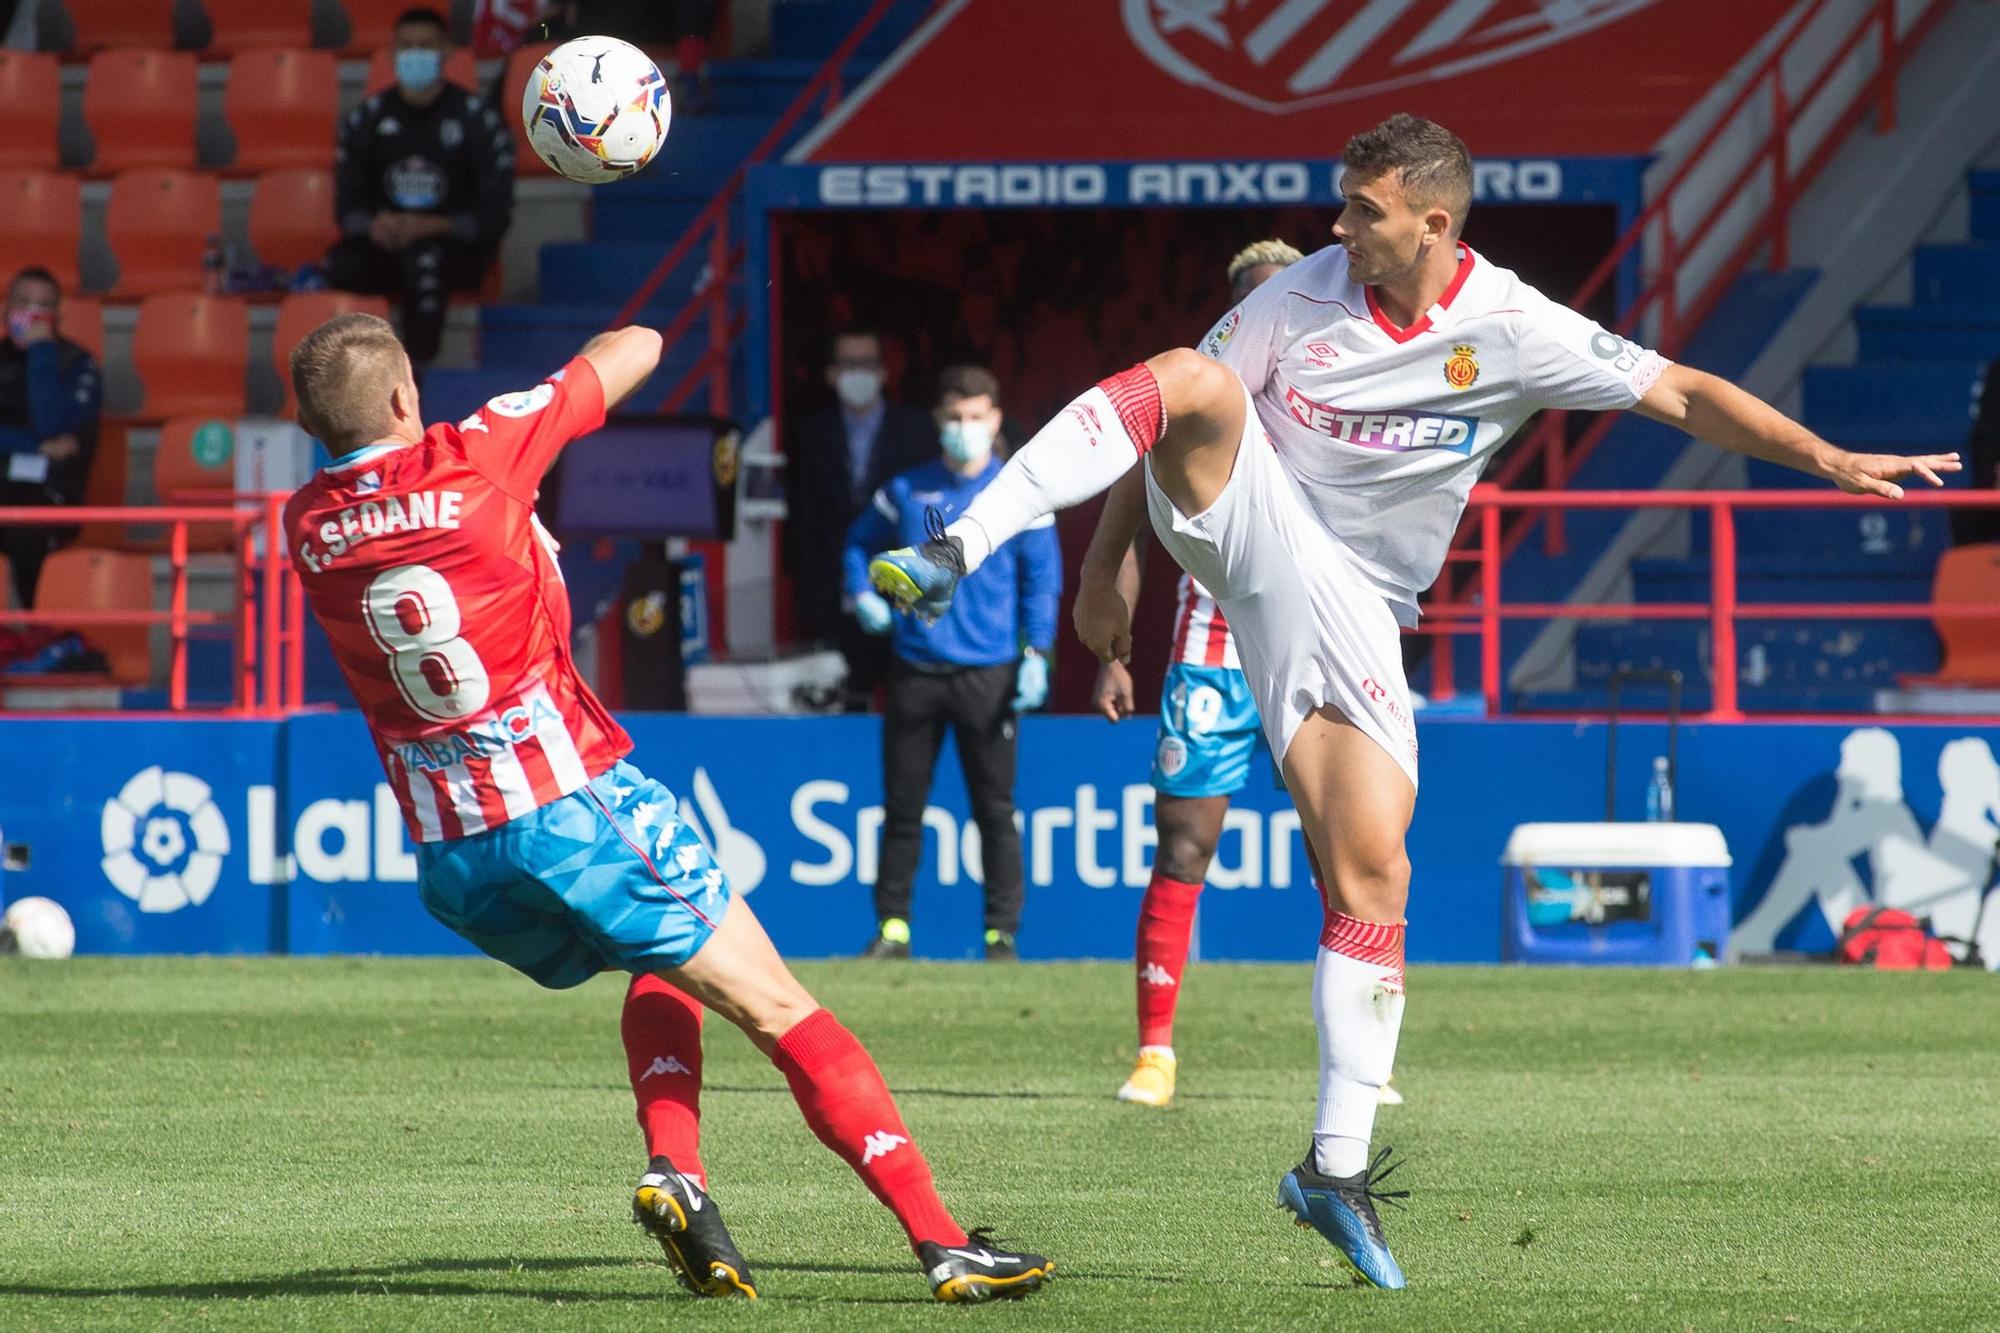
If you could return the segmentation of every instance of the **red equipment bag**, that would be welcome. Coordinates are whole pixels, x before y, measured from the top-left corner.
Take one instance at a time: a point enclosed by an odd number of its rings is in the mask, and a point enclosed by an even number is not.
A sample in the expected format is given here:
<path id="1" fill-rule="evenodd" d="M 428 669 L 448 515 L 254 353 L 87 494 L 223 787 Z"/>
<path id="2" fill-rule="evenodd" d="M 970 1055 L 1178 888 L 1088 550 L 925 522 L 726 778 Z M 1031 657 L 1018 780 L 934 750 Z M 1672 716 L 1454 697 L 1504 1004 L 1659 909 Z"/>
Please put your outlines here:
<path id="1" fill-rule="evenodd" d="M 1944 943 L 1930 934 L 1926 923 L 1908 913 L 1893 908 L 1865 907 L 1853 910 L 1844 921 L 1836 956 L 1841 963 L 1870 966 L 1880 970 L 1947 970 L 1954 962 Z"/>

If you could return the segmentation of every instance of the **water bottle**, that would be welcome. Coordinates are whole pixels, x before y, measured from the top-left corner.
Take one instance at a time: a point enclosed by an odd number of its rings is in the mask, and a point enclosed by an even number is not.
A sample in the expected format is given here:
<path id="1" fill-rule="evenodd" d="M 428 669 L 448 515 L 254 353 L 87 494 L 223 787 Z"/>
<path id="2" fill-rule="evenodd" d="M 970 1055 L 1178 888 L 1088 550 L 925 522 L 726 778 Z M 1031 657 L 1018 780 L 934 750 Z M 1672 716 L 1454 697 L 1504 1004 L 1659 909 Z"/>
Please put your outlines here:
<path id="1" fill-rule="evenodd" d="M 1653 772 L 1646 790 L 1646 819 L 1651 822 L 1674 822 L 1674 796 L 1668 761 L 1665 756 L 1656 756 L 1653 762 Z"/>

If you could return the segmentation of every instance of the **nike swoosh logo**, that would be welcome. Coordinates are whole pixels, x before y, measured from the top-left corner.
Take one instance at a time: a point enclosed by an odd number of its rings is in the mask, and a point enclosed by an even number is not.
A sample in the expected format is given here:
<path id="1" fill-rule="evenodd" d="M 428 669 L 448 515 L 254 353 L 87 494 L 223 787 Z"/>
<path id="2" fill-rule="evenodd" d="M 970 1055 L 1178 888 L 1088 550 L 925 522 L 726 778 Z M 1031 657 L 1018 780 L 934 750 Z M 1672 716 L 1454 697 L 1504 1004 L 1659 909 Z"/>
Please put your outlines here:
<path id="1" fill-rule="evenodd" d="M 953 1254 L 992 1268 L 996 1262 L 995 1257 L 991 1252 L 984 1250 L 972 1251 L 957 1249 L 951 1249 L 946 1252 Z"/>
<path id="2" fill-rule="evenodd" d="M 680 1179 L 688 1196 L 691 1210 L 698 1213 L 703 1206 L 704 1200 L 702 1195 L 692 1182 L 684 1175 L 680 1175 Z"/>

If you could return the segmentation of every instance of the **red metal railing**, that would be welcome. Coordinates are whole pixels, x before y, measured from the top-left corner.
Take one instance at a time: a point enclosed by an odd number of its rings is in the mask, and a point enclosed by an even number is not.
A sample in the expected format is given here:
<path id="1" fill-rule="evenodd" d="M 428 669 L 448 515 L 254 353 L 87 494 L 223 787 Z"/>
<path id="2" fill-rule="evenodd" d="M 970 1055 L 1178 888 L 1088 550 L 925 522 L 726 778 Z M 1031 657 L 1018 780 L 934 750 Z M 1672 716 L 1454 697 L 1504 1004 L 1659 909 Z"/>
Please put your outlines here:
<path id="1" fill-rule="evenodd" d="M 1429 605 L 1422 632 L 1441 638 L 1433 655 L 1433 694 L 1448 699 L 1454 692 L 1451 644 L 1457 634 L 1478 633 L 1481 647 L 1481 689 L 1488 715 L 1499 715 L 1503 701 L 1501 626 L 1507 619 L 1706 620 L 1711 632 L 1712 707 L 1706 718 L 1716 721 L 1741 719 L 1737 671 L 1736 630 L 1740 620 L 1934 619 L 1939 609 L 1930 602 L 1867 603 L 1743 602 L 1739 600 L 1735 517 L 1743 509 L 1865 509 L 1902 504 L 1933 508 L 2000 508 L 2000 492 L 1911 490 L 1899 501 L 1827 491 L 1697 490 L 1521 492 L 1483 483 L 1472 490 L 1467 513 L 1479 541 L 1466 563 L 1476 563 L 1477 599 Z M 1503 596 L 1502 569 L 1506 553 L 1503 520 L 1507 511 L 1546 511 L 1678 508 L 1705 511 L 1710 520 L 1711 590 L 1706 603 L 1507 603 Z M 1952 618 L 2000 618 L 2000 599 L 1990 603 L 1950 603 Z"/>
<path id="2" fill-rule="evenodd" d="M 1762 248 L 1773 271 L 1787 266 L 1790 211 L 1872 104 L 1878 133 L 1894 128 L 1897 74 L 1949 6 L 1946 0 L 1925 0 L 1899 36 L 1896 0 L 1877 0 L 1860 11 L 1841 40 L 1818 30 L 1833 14 L 1827 0 L 1813 0 L 1774 46 L 1567 304 L 1585 309 L 1637 247 L 1652 243 L 1650 278 L 1615 326 L 1622 335 L 1641 335 L 1666 356 L 1675 356 Z M 1564 488 L 1616 422 L 1617 414 L 1602 414 L 1571 443 L 1567 412 L 1551 411 L 1494 472 L 1493 481 L 1502 487 L 1520 484 L 1539 466 L 1541 487 L 1551 491 Z M 1789 65 L 1795 78 L 1808 43 L 1834 42 L 1832 53 L 1796 92 L 1786 84 Z M 1840 77 L 1871 37 L 1879 44 L 1875 68 L 1853 88 Z M 1550 555 L 1566 549 L 1560 508 L 1543 513 L 1543 540 Z M 1539 515 L 1523 512 L 1503 533 L 1506 552 L 1516 549 Z M 1675 219 L 1701 197 L 1709 202 L 1685 232 Z M 1738 205 L 1761 185 L 1768 193 L 1761 206 L 1746 216 Z M 1801 124 L 1826 126 L 1809 146 L 1793 143 Z M 1711 178 L 1741 152 L 1745 154 L 1722 184 Z M 1477 539 L 1473 528 L 1461 527 L 1455 544 L 1467 548 Z M 1439 592 L 1449 602 L 1458 588 L 1448 572 Z M 1709 261 L 1700 253 L 1708 245 L 1724 246 L 1719 260 Z M 1733 241 L 1719 228 L 1727 217 L 1740 231 Z M 1691 295 L 1681 289 L 1691 272 L 1698 286 Z M 1754 135 L 1747 152 L 1738 143 L 1747 129 Z"/>
<path id="3" fill-rule="evenodd" d="M 664 282 L 706 241 L 706 282 L 661 330 L 664 356 L 707 315 L 708 348 L 658 406 L 662 413 L 680 412 L 694 392 L 706 379 L 711 415 L 727 415 L 730 396 L 729 352 L 745 321 L 730 309 L 730 287 L 744 260 L 744 246 L 729 235 L 729 209 L 742 192 L 749 168 L 765 161 L 818 102 L 823 114 L 833 108 L 843 96 L 843 70 L 863 42 L 899 1 L 875 0 L 853 29 L 635 291 L 611 322 L 614 329 L 631 323 Z"/>
<path id="4" fill-rule="evenodd" d="M 0 525 L 69 526 L 104 523 L 166 528 L 166 545 L 163 553 L 169 573 L 166 606 L 78 609 L 0 610 L 0 624 L 33 625 L 84 631 L 97 627 L 165 625 L 169 636 L 168 705 L 175 712 L 187 710 L 188 643 L 193 631 L 228 628 L 233 636 L 231 712 L 271 714 L 301 707 L 303 700 L 303 596 L 278 535 L 285 492 L 237 497 L 232 503 L 157 506 L 0 507 Z M 234 606 L 228 611 L 192 611 L 188 605 L 191 527 L 228 527 L 231 533 L 228 549 L 212 553 L 233 563 Z M 57 677 L 0 678 L 0 685 L 28 686 L 66 683 Z"/>

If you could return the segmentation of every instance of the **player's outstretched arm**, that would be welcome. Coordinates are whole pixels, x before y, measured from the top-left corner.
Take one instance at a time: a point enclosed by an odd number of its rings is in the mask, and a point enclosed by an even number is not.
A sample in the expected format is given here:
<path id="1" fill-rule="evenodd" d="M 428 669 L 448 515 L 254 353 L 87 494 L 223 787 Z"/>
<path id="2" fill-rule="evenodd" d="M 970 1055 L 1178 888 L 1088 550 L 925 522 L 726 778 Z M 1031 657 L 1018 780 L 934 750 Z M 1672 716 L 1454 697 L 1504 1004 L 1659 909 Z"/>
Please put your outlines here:
<path id="1" fill-rule="evenodd" d="M 1914 476 L 1941 487 L 1940 473 L 1959 471 L 1962 466 L 1957 453 L 1915 456 L 1855 453 L 1831 444 L 1746 391 L 1716 376 L 1676 364 L 1668 366 L 1635 407 L 1639 412 L 1729 450 L 1790 467 L 1830 481 L 1847 492 L 1901 498 L 1904 489 L 1896 482 Z"/>
<path id="2" fill-rule="evenodd" d="M 590 363 L 601 384 L 607 411 L 628 397 L 650 376 L 658 364 L 663 346 L 661 335 L 652 329 L 634 325 L 600 334 L 590 340 L 578 353 Z"/>
<path id="3" fill-rule="evenodd" d="M 1145 519 L 1144 477 L 1136 466 L 1108 490 L 1105 504 L 1079 572 L 1079 587 L 1073 610 L 1073 625 L 1082 643 L 1104 663 L 1129 661 L 1131 649 L 1131 620 L 1140 589 L 1140 561 L 1137 544 Z"/>

